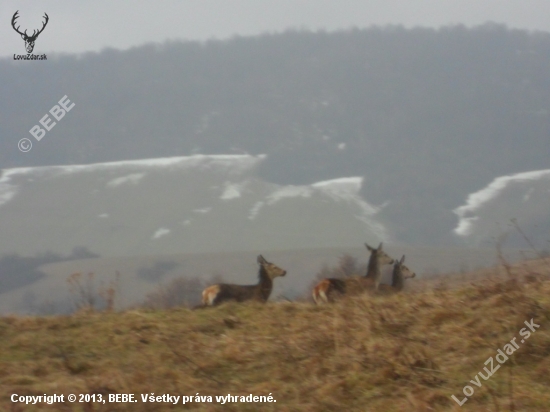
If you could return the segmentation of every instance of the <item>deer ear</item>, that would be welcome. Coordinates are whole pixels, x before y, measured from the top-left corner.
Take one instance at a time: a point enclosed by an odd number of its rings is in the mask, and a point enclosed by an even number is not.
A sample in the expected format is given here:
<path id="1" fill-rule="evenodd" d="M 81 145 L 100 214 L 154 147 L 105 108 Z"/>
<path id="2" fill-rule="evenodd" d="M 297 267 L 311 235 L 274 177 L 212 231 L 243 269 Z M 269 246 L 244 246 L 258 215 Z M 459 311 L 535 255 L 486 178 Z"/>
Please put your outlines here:
<path id="1" fill-rule="evenodd" d="M 405 260 L 405 255 L 403 255 L 400 261 L 400 264 L 403 264 Z"/>
<path id="2" fill-rule="evenodd" d="M 266 263 L 266 262 L 265 258 L 261 255 L 258 255 L 257 260 L 258 264 L 262 264 Z"/>
<path id="3" fill-rule="evenodd" d="M 24 41 L 25 39 L 25 35 L 23 34 L 21 34 L 21 37 Z"/>
<path id="4" fill-rule="evenodd" d="M 383 245 L 382 241 L 379 245 L 377 250 L 380 251 L 382 250 Z"/>
<path id="5" fill-rule="evenodd" d="M 372 252 L 374 249 L 366 243 L 365 244 L 366 248 L 370 251 Z"/>

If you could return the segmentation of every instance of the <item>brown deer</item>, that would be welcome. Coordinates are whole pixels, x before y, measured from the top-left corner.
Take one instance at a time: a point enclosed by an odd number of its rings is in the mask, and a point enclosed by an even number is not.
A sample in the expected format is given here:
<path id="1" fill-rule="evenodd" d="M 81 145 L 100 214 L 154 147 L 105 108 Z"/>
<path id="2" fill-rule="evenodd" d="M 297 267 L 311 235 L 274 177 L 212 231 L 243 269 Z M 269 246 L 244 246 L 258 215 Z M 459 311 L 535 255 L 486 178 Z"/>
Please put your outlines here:
<path id="1" fill-rule="evenodd" d="M 416 276 L 415 272 L 412 272 L 408 267 L 404 265 L 405 255 L 403 255 L 400 261 L 396 261 L 394 265 L 392 276 L 392 285 L 380 284 L 379 287 L 379 292 L 386 294 L 397 293 L 403 290 L 404 286 L 405 279 L 413 278 Z"/>
<path id="2" fill-rule="evenodd" d="M 255 285 L 241 285 L 220 283 L 207 287 L 202 293 L 202 299 L 203 307 L 208 306 L 214 306 L 227 301 L 232 301 L 242 302 L 250 300 L 262 302 L 266 302 L 271 294 L 273 286 L 273 279 L 280 276 L 285 276 L 287 272 L 274 264 L 269 262 L 261 255 L 256 258 L 259 265 L 259 282 Z"/>
<path id="3" fill-rule="evenodd" d="M 33 34 L 29 36 L 26 29 L 23 33 L 19 29 L 20 25 L 16 27 L 16 21 L 19 16 L 17 10 L 13 15 L 11 23 L 13 28 L 17 33 L 21 35 L 22 38 L 25 42 L 25 46 L 27 53 L 32 53 L 37 38 L 45 28 L 48 23 L 49 19 L 48 15 L 44 12 L 44 17 L 45 21 L 41 29 L 37 30 L 33 30 Z"/>
<path id="4" fill-rule="evenodd" d="M 370 252 L 370 256 L 367 268 L 367 274 L 363 277 L 351 277 L 344 279 L 330 278 L 321 280 L 313 289 L 312 294 L 314 300 L 316 304 L 327 303 L 332 300 L 332 294 L 338 294 L 344 295 L 350 292 L 359 292 L 371 289 L 377 290 L 379 286 L 381 275 L 381 266 L 388 264 L 392 264 L 396 261 L 388 255 L 382 250 L 383 244 L 379 244 L 378 248 L 374 248 L 365 243 L 366 248 Z"/>

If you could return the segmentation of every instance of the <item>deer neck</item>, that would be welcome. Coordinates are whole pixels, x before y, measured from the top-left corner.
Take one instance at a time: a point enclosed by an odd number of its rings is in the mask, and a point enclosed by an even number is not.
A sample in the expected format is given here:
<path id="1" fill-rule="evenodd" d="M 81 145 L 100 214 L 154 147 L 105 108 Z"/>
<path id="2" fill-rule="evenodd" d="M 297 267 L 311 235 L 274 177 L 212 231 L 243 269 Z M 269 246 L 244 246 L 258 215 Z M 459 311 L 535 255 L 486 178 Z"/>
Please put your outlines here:
<path id="1" fill-rule="evenodd" d="M 378 256 L 377 256 L 373 253 L 371 253 L 369 260 L 365 277 L 368 278 L 372 279 L 376 281 L 380 279 L 381 275 L 380 267 L 379 262 Z"/>
<path id="2" fill-rule="evenodd" d="M 259 273 L 259 282 L 257 286 L 263 298 L 266 300 L 268 299 L 273 287 L 273 281 L 263 266 L 260 266 Z"/>
<path id="3" fill-rule="evenodd" d="M 395 267 L 393 272 L 392 275 L 392 285 L 396 290 L 400 291 L 403 289 L 404 285 L 404 280 L 401 268 L 397 267 Z"/>

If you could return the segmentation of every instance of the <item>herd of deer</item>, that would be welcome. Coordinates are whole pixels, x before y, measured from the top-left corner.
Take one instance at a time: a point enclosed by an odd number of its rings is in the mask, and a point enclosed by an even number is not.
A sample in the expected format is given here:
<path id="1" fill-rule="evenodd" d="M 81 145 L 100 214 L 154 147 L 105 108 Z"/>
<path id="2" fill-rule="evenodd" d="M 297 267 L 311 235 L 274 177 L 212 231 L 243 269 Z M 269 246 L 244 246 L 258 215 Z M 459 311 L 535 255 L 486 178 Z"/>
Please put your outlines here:
<path id="1" fill-rule="evenodd" d="M 378 248 L 374 248 L 365 243 L 366 248 L 370 253 L 366 276 L 356 277 L 351 276 L 343 279 L 331 278 L 321 280 L 313 289 L 312 295 L 316 304 L 332 302 L 337 296 L 355 294 L 372 290 L 376 293 L 391 294 L 403 290 L 405 278 L 415 278 L 416 274 L 404 265 L 405 255 L 398 261 L 392 258 L 383 251 L 381 242 Z M 232 301 L 242 302 L 252 300 L 266 302 L 270 296 L 273 286 L 273 281 L 276 277 L 285 276 L 287 272 L 267 260 L 260 254 L 257 259 L 259 266 L 259 282 L 254 285 L 240 285 L 220 283 L 207 287 L 202 293 L 202 307 L 214 306 L 227 301 Z M 394 264 L 392 276 L 392 285 L 380 284 L 381 274 L 381 267 L 387 264 Z"/>

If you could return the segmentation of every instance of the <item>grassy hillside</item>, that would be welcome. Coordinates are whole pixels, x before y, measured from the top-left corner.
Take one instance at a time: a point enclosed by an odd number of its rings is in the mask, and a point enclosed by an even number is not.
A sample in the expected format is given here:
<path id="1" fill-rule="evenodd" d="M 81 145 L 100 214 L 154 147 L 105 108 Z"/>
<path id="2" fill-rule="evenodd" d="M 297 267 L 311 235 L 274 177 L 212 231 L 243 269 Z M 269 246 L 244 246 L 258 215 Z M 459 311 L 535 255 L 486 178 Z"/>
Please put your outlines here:
<path id="1" fill-rule="evenodd" d="M 216 308 L 192 311 L 183 308 L 169 311 L 134 310 L 121 313 L 99 313 L 83 312 L 69 317 L 0 317 L 0 409 L 15 411 L 166 411 L 170 410 L 285 411 L 505 411 L 512 410 L 547 411 L 550 401 L 550 261 L 531 261 L 472 275 L 419 281 L 407 292 L 392 296 L 361 296 L 318 308 L 310 303 L 229 304 Z M 21 395 L 66 394 L 95 394 L 134 393 L 137 403 L 84 404 L 32 405 L 12 404 L 9 397 L 14 393 Z M 481 388 L 469 383 L 493 356 L 515 337 L 520 348 L 487 381 L 480 379 Z M 212 396 L 213 402 L 172 405 L 168 403 L 143 403 L 140 394 Z M 276 403 L 239 403 L 217 404 L 215 395 L 273 395 Z M 521 343 L 519 332 L 531 318 L 540 327 Z M 461 408 L 450 396 L 463 400 L 462 388 L 468 384 L 476 391 Z"/>

